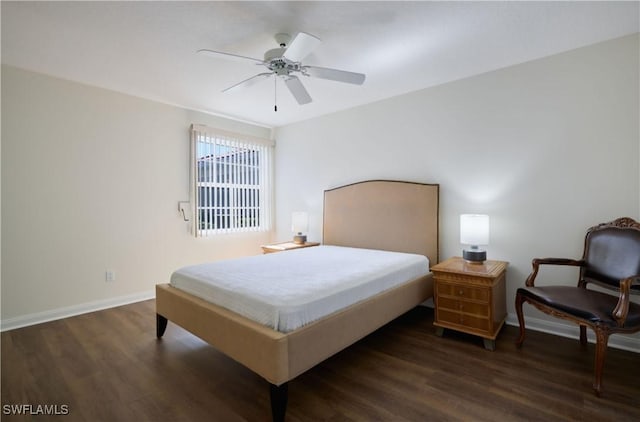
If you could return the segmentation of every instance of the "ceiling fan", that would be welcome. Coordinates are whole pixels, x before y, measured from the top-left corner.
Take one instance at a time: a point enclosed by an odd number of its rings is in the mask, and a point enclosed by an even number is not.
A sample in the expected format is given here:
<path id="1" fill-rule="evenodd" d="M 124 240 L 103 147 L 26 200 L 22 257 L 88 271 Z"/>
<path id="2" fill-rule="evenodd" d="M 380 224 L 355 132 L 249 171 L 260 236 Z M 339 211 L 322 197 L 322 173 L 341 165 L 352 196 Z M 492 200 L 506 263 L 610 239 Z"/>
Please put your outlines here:
<path id="1" fill-rule="evenodd" d="M 258 59 L 235 54 L 205 49 L 198 50 L 197 53 L 211 57 L 236 60 L 245 62 L 250 61 L 256 64 L 262 65 L 267 68 L 268 72 L 260 73 L 227 88 L 221 92 L 225 92 L 251 86 L 262 80 L 272 76 L 279 76 L 284 80 L 285 84 L 293 96 L 300 105 L 310 103 L 312 99 L 296 74 L 358 85 L 364 84 L 365 74 L 315 66 L 303 65 L 302 60 L 309 55 L 322 40 L 305 32 L 300 32 L 289 45 L 291 38 L 289 34 L 280 33 L 275 35 L 275 39 L 279 46 L 266 52 L 263 59 Z M 274 110 L 277 111 L 277 104 Z"/>

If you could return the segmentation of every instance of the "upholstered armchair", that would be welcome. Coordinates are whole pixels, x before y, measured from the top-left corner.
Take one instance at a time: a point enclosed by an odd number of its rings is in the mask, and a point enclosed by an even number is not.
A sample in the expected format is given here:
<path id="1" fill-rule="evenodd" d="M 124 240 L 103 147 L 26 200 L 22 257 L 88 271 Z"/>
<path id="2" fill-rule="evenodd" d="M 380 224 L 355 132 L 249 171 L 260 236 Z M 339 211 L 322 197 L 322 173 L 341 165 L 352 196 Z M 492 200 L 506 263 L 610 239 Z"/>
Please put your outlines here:
<path id="1" fill-rule="evenodd" d="M 640 304 L 630 301 L 630 294 L 640 293 L 640 223 L 628 218 L 620 218 L 609 223 L 604 223 L 590 228 L 586 233 L 583 257 L 579 260 L 560 258 L 533 259 L 533 269 L 524 286 L 517 290 L 515 305 L 520 327 L 520 335 L 516 343 L 518 347 L 522 346 L 525 336 L 525 324 L 523 312 L 523 303 L 527 302 L 547 314 L 577 323 L 580 327 L 580 340 L 583 345 L 587 344 L 586 327 L 593 329 L 596 336 L 595 369 L 595 377 L 593 385 L 596 395 L 600 395 L 602 391 L 602 376 L 609 335 L 616 333 L 631 333 L 640 331 Z M 575 266 L 580 268 L 577 286 L 552 285 L 548 286 L 538 286 L 534 284 L 540 265 L 556 265 Z M 605 288 L 597 290 L 587 288 L 588 283 Z M 613 294 L 605 293 L 610 290 Z"/>

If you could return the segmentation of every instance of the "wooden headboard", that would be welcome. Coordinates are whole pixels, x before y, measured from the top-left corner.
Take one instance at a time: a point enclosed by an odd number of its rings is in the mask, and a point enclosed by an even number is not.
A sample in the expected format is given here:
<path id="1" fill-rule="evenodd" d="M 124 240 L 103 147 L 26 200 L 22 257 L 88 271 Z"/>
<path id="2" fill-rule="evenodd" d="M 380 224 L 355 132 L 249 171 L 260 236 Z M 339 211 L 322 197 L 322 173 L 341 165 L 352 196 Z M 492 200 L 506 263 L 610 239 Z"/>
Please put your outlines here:
<path id="1" fill-rule="evenodd" d="M 428 257 L 431 265 L 438 263 L 439 256 L 438 241 L 439 229 L 439 185 L 397 181 L 374 180 L 356 183 L 324 191 L 323 236 L 323 243 L 329 245 L 358 247 L 420 254 Z"/>

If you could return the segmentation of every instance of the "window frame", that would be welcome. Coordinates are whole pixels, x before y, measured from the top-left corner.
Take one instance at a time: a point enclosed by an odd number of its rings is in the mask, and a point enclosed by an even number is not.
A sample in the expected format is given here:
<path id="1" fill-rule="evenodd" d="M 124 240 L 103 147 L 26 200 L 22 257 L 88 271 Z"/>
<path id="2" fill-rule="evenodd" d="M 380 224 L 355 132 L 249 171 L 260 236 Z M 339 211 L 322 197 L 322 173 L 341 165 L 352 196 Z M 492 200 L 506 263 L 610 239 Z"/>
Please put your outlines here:
<path id="1" fill-rule="evenodd" d="M 193 232 L 196 237 L 208 237 L 223 233 L 264 232 L 272 229 L 272 216 L 273 155 L 274 141 L 221 130 L 202 125 L 192 124 L 191 129 L 191 192 Z"/>

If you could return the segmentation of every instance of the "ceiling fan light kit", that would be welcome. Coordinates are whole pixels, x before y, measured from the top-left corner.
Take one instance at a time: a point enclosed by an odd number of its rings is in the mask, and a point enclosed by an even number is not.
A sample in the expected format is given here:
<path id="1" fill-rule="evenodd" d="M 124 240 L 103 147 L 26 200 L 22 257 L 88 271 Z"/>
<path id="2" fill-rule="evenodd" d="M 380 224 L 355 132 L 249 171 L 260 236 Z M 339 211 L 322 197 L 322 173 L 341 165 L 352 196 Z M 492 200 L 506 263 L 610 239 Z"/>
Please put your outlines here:
<path id="1" fill-rule="evenodd" d="M 198 50 L 198 53 L 212 57 L 241 61 L 248 61 L 265 66 L 270 71 L 260 73 L 224 89 L 223 92 L 249 87 L 270 76 L 280 76 L 284 81 L 286 86 L 292 95 L 300 105 L 311 103 L 312 98 L 296 74 L 298 73 L 305 76 L 358 85 L 363 85 L 366 76 L 363 74 L 335 69 L 303 65 L 302 60 L 306 57 L 320 44 L 321 40 L 314 36 L 300 31 L 289 45 L 291 38 L 289 34 L 279 33 L 274 36 L 279 47 L 266 51 L 262 60 L 235 54 L 206 49 Z M 273 109 L 277 111 L 277 106 Z"/>
<path id="2" fill-rule="evenodd" d="M 290 35 L 286 33 L 279 33 L 275 35 L 275 39 L 279 46 L 283 48 L 287 46 L 289 43 L 291 39 Z"/>

